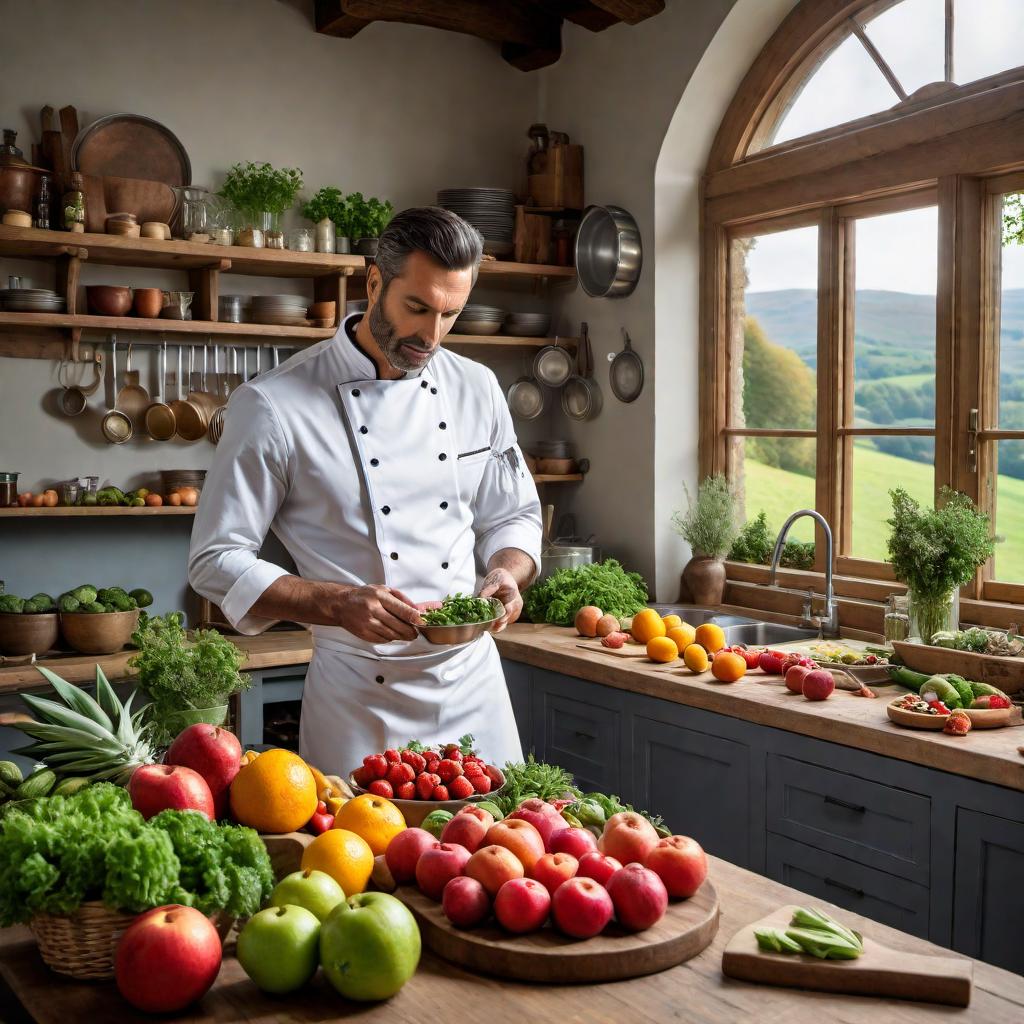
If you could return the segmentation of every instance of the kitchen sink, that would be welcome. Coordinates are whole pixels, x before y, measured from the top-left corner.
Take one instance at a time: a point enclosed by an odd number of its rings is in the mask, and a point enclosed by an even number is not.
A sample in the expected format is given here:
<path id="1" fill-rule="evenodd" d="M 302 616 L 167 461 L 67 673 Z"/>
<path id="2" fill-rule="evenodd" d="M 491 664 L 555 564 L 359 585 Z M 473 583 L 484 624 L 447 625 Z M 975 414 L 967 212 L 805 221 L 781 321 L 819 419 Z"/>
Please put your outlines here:
<path id="1" fill-rule="evenodd" d="M 662 616 L 673 614 L 678 615 L 683 621 L 695 626 L 708 622 L 714 622 L 724 628 L 742 625 L 757 625 L 757 620 L 747 617 L 721 613 L 712 608 L 683 605 L 655 604 L 651 606 Z"/>
<path id="2" fill-rule="evenodd" d="M 727 645 L 742 644 L 748 646 L 769 646 L 807 640 L 816 640 L 819 636 L 818 631 L 801 627 L 774 623 L 751 621 L 739 621 L 733 624 L 727 624 L 717 619 L 723 626 Z"/>

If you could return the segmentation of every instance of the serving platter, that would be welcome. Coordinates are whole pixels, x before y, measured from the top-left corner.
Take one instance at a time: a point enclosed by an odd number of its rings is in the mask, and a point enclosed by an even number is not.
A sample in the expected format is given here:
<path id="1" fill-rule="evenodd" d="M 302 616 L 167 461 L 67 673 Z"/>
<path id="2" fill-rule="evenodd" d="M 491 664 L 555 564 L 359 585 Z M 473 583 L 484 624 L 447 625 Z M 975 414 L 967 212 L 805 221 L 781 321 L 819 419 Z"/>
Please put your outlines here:
<path id="1" fill-rule="evenodd" d="M 910 711 L 896 706 L 897 702 L 905 698 L 903 694 L 887 703 L 887 716 L 896 724 L 912 728 L 941 731 L 948 716 L 942 715 L 929 715 Z M 1015 709 L 1011 708 L 981 709 L 963 709 L 971 720 L 972 728 L 985 729 L 1001 727 L 1008 724 Z"/>

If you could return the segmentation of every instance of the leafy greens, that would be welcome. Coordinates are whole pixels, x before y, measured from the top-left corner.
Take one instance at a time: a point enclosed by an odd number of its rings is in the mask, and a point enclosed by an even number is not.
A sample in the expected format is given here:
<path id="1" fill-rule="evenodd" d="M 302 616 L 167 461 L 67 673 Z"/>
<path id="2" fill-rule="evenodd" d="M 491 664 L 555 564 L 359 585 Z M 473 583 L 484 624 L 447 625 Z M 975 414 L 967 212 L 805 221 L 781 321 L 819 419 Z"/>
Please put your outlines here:
<path id="1" fill-rule="evenodd" d="M 647 604 L 648 594 L 646 583 L 638 573 L 626 572 L 617 560 L 609 558 L 602 562 L 566 569 L 555 570 L 548 578 L 530 587 L 524 598 L 525 610 L 532 621 L 565 626 L 572 625 L 577 611 L 587 605 L 597 606 L 605 613 L 621 618 L 633 616 Z"/>

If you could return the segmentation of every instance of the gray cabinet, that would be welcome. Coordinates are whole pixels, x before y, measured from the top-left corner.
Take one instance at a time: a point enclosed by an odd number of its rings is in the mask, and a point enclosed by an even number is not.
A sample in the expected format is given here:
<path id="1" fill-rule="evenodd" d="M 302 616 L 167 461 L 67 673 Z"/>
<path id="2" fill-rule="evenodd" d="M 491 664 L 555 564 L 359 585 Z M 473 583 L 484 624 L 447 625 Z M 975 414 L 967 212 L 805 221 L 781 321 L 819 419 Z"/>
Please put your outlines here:
<path id="1" fill-rule="evenodd" d="M 524 756 L 535 751 L 533 731 L 532 695 L 533 691 L 531 671 L 529 667 L 516 662 L 504 661 L 503 666 L 506 683 L 510 698 Z"/>

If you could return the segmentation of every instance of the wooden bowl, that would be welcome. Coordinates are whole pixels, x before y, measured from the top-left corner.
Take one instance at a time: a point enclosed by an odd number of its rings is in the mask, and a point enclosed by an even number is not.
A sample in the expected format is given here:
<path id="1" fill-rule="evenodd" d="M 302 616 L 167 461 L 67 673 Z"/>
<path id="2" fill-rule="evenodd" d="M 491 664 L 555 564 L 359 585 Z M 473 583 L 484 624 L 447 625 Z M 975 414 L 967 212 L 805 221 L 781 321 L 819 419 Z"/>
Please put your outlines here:
<path id="1" fill-rule="evenodd" d="M 142 224 L 140 229 L 141 233 L 141 237 L 163 240 L 167 240 L 171 239 L 171 229 L 167 224 L 159 222 L 154 222 L 150 221 Z"/>
<path id="2" fill-rule="evenodd" d="M 112 220 L 108 219 L 106 223 L 106 233 L 113 235 L 134 238 L 139 238 L 141 231 L 140 224 L 120 219 Z"/>
<path id="3" fill-rule="evenodd" d="M 131 289 L 127 287 L 115 286 L 92 285 L 86 287 L 87 301 L 88 307 L 91 313 L 103 316 L 124 316 L 130 311 L 132 304 L 132 298 Z"/>
<path id="4" fill-rule="evenodd" d="M 163 307 L 163 294 L 160 288 L 139 288 L 134 291 L 133 307 L 136 315 L 143 318 L 159 318 Z"/>
<path id="5" fill-rule="evenodd" d="M 890 720 L 899 725 L 914 728 L 933 730 L 943 730 L 947 715 L 931 715 L 914 712 L 896 706 L 896 702 L 903 699 L 904 695 L 896 698 L 887 705 L 887 714 Z M 1007 725 L 1014 709 L 1010 708 L 982 709 L 963 709 L 971 721 L 972 727 L 982 729 L 995 728 Z"/>
<path id="6" fill-rule="evenodd" d="M 57 641 L 59 632 L 58 616 L 56 612 L 28 614 L 0 613 L 0 654 L 13 655 L 41 654 L 53 648 Z"/>
<path id="7" fill-rule="evenodd" d="M 536 459 L 536 470 L 539 475 L 568 475 L 574 473 L 577 467 L 576 459 L 543 458 Z"/>
<path id="8" fill-rule="evenodd" d="M 139 609 L 124 612 L 96 613 L 60 613 L 60 628 L 66 642 L 77 652 L 87 654 L 109 654 L 119 652 L 127 643 L 138 624 Z"/>
<path id="9" fill-rule="evenodd" d="M 9 226 L 28 228 L 32 228 L 32 216 L 28 213 L 24 211 L 15 209 L 9 209 L 3 214 L 2 223 Z"/>
<path id="10" fill-rule="evenodd" d="M 505 783 L 504 775 L 498 770 L 501 780 L 500 784 L 492 789 L 488 794 L 477 794 L 466 799 L 442 801 L 420 800 L 406 800 L 390 797 L 390 802 L 400 809 L 408 827 L 419 827 L 425 818 L 435 810 L 449 810 L 453 815 L 466 805 L 492 799 L 499 794 Z M 362 795 L 368 792 L 357 784 L 350 773 L 348 784 L 357 795 Z"/>
<path id="11" fill-rule="evenodd" d="M 307 315 L 310 319 L 317 320 L 329 320 L 333 322 L 336 311 L 336 302 L 332 301 L 319 301 L 310 305 L 307 311 Z"/>

